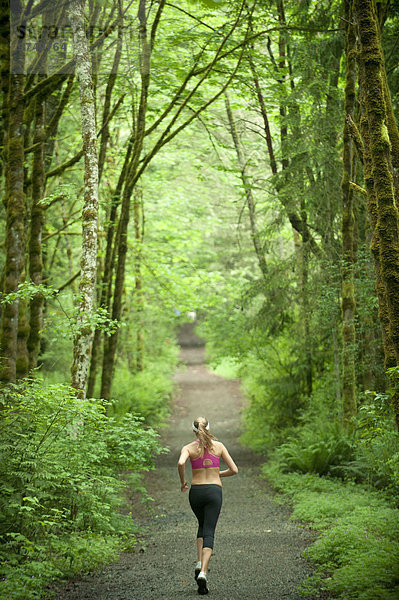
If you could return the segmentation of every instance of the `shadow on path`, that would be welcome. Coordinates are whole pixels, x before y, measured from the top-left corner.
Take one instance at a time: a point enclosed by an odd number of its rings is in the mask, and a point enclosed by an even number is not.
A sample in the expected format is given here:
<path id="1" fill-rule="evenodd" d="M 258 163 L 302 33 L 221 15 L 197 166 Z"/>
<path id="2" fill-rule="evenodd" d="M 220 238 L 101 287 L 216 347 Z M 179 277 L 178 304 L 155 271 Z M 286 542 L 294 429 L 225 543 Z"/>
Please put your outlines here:
<path id="1" fill-rule="evenodd" d="M 150 511 L 140 517 L 140 524 L 148 530 L 141 551 L 122 555 L 117 563 L 107 566 L 102 572 L 69 582 L 60 588 L 56 598 L 63 600 L 185 600 L 198 597 L 193 571 L 196 559 L 195 548 L 196 522 L 188 503 L 188 495 L 180 492 L 176 465 L 181 446 L 192 440 L 191 422 L 196 416 L 203 415 L 209 419 L 212 431 L 228 448 L 240 469 L 238 476 L 223 479 L 223 507 L 216 531 L 214 552 L 209 573 L 210 598 L 221 600 L 301 600 L 296 586 L 311 573 L 311 567 L 300 555 L 311 542 L 311 534 L 289 520 L 289 512 L 275 503 L 265 484 L 256 477 L 260 461 L 249 451 L 242 448 L 238 442 L 240 431 L 240 413 L 244 401 L 237 381 L 223 379 L 209 372 L 204 365 L 204 350 L 200 347 L 182 349 L 181 360 L 187 365 L 181 368 L 175 378 L 179 389 L 169 427 L 163 433 L 163 442 L 171 451 L 157 460 L 156 470 L 148 475 L 148 490 L 154 500 Z"/>

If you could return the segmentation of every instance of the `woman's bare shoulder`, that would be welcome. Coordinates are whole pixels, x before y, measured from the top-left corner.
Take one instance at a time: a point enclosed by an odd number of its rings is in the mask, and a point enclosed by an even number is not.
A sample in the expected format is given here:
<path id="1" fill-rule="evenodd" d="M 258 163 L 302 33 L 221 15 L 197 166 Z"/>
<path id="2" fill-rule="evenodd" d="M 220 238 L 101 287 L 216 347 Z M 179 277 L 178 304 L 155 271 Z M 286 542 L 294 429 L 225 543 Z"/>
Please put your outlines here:
<path id="1" fill-rule="evenodd" d="M 188 450 L 189 452 L 197 449 L 199 444 L 194 441 L 185 445 L 184 448 Z"/>
<path id="2" fill-rule="evenodd" d="M 222 452 L 225 447 L 223 443 L 214 440 L 212 443 L 213 447 L 218 453 L 222 453 Z"/>
<path id="3" fill-rule="evenodd" d="M 194 441 L 192 442 L 191 442 L 183 446 L 183 449 L 188 449 L 192 448 L 197 447 L 197 445 L 195 441 Z"/>

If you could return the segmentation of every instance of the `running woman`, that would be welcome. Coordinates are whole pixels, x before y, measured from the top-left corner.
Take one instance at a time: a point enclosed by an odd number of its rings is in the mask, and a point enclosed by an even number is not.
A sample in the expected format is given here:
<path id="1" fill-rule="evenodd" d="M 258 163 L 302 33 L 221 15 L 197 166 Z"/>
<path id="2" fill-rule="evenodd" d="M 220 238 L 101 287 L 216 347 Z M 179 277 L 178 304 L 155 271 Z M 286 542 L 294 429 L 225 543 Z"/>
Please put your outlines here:
<path id="1" fill-rule="evenodd" d="M 190 505 L 198 521 L 197 544 L 198 561 L 195 570 L 195 577 L 198 587 L 198 594 L 203 595 L 208 594 L 207 579 L 207 571 L 214 544 L 214 534 L 222 503 L 222 488 L 221 477 L 233 476 L 238 473 L 238 469 L 225 446 L 221 443 L 210 433 L 208 419 L 199 416 L 192 424 L 193 432 L 197 439 L 182 448 L 178 464 L 178 469 L 181 485 L 181 492 L 187 492 L 188 486 L 185 477 L 185 462 L 190 459 L 192 470 L 192 478 L 189 499 Z M 218 470 L 221 457 L 228 468 L 222 471 Z"/>

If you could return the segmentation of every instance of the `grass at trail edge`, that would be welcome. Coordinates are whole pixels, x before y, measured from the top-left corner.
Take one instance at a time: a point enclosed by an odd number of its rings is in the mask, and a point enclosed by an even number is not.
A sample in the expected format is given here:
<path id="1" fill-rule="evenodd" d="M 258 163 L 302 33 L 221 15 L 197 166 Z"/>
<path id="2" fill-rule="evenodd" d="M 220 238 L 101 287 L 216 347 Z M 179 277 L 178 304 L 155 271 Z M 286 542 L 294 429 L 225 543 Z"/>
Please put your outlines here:
<path id="1" fill-rule="evenodd" d="M 301 522 L 319 533 L 317 540 L 306 550 L 305 556 L 318 565 L 316 574 L 303 582 L 301 590 L 304 596 L 313 595 L 321 590 L 331 592 L 333 596 L 342 600 L 397 600 L 399 595 L 399 512 L 392 500 L 382 492 L 373 490 L 351 482 L 325 478 L 312 474 L 282 473 L 275 464 L 267 464 L 262 467 L 263 475 L 281 495 L 276 497 L 277 502 L 292 504 L 293 511 L 291 518 Z"/>

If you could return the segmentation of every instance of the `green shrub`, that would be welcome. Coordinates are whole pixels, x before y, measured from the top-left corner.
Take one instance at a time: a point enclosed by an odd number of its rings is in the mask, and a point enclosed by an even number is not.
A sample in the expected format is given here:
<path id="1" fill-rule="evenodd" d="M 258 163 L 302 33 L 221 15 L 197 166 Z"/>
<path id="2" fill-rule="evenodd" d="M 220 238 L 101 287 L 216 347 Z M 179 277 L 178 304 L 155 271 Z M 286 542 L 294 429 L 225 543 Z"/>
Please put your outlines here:
<path id="1" fill-rule="evenodd" d="M 239 373 L 246 395 L 249 400 L 244 412 L 244 422 L 245 430 L 241 441 L 255 451 L 269 453 L 277 446 L 289 442 L 286 449 L 287 467 L 291 462 L 290 455 L 295 452 L 295 448 L 305 444 L 300 457 L 298 454 L 298 470 L 306 472 L 306 464 L 310 464 L 312 470 L 316 467 L 322 469 L 324 464 L 331 462 L 327 455 L 339 453 L 346 456 L 349 449 L 346 443 L 344 432 L 335 430 L 339 425 L 332 426 L 333 441 L 329 441 L 329 435 L 324 433 L 324 429 L 337 420 L 337 407 L 335 393 L 336 382 L 332 370 L 327 367 L 321 376 L 315 379 L 313 393 L 309 398 L 303 392 L 296 373 L 299 366 L 290 362 L 292 358 L 288 353 L 287 343 L 281 342 L 275 346 L 275 352 L 268 351 L 266 363 L 254 357 L 247 357 L 241 364 Z M 312 449 L 307 456 L 308 439 L 296 444 L 295 440 L 305 423 L 310 428 L 302 435 L 312 440 L 320 440 L 320 447 Z"/>
<path id="2" fill-rule="evenodd" d="M 122 416 L 127 413 L 142 416 L 148 425 L 158 425 L 164 421 L 170 412 L 170 400 L 173 390 L 173 382 L 170 371 L 166 368 L 162 369 L 162 365 L 155 365 L 151 365 L 141 372 L 135 374 L 126 369 L 119 368 L 115 374 L 113 385 L 113 400 L 109 407 L 109 414 L 118 417 Z"/>
<path id="3" fill-rule="evenodd" d="M 287 346 L 281 339 L 281 346 L 276 352 L 276 356 L 270 350 L 270 355 L 263 361 L 254 356 L 247 356 L 241 363 L 239 373 L 248 402 L 243 412 L 243 418 L 245 430 L 241 438 L 241 442 L 256 452 L 268 453 L 278 444 L 282 442 L 288 431 L 292 430 L 296 423 L 302 406 L 301 392 L 297 379 L 293 374 L 295 368 L 290 362 L 290 358 L 287 354 Z M 281 351 L 281 362 L 279 353 Z"/>
<path id="4" fill-rule="evenodd" d="M 179 349 L 172 335 L 166 336 L 167 328 L 160 326 L 159 338 L 157 351 L 152 347 L 155 357 L 150 361 L 150 354 L 146 358 L 143 370 L 138 372 L 133 372 L 129 367 L 128 361 L 124 361 L 119 358 L 112 385 L 112 401 L 108 409 L 108 414 L 119 418 L 128 412 L 143 417 L 146 424 L 159 427 L 165 420 L 170 412 L 170 399 L 174 388 L 173 377 L 178 361 Z M 147 350 L 150 353 L 151 347 Z"/>
<path id="5" fill-rule="evenodd" d="M 305 552 L 305 556 L 319 565 L 315 575 L 307 579 L 302 585 L 302 595 L 316 595 L 322 590 L 332 592 L 334 597 L 344 600 L 393 600 L 399 596 L 399 511 L 393 504 L 390 498 L 381 492 L 365 488 L 351 481 L 347 482 L 320 477 L 311 474 L 285 473 L 274 463 L 263 467 L 263 472 L 277 490 L 283 492 L 283 499 L 289 498 L 293 507 L 292 518 L 300 521 L 321 532 L 318 538 Z"/>
<path id="6" fill-rule="evenodd" d="M 131 515 L 123 515 L 119 509 L 123 499 L 124 483 L 119 474 L 122 470 L 132 469 L 138 472 L 152 468 L 152 456 L 161 451 L 156 432 L 143 426 L 143 419 L 129 414 L 118 420 L 106 416 L 106 409 L 100 401 L 78 399 L 72 389 L 65 385 L 46 385 L 40 380 L 34 380 L 25 384 L 9 386 L 3 394 L 3 401 L 6 406 L 2 415 L 0 443 L 0 470 L 1 490 L 0 513 L 0 565 L 3 577 L 0 589 L 6 590 L 9 598 L 34 598 L 48 581 L 56 577 L 90 569 L 103 561 L 112 559 L 127 541 L 129 548 L 134 544 L 135 530 Z"/>
<path id="7" fill-rule="evenodd" d="M 382 394 L 368 393 L 359 410 L 358 421 L 358 439 L 356 451 L 356 459 L 346 466 L 346 474 L 353 474 L 356 478 L 367 482 L 378 488 L 388 490 L 398 497 L 399 493 L 399 432 L 395 429 L 390 399 L 388 395 Z"/>
<path id="8" fill-rule="evenodd" d="M 322 476 L 332 472 L 334 467 L 346 462 L 354 456 L 354 439 L 339 422 L 317 421 L 300 427 L 296 432 L 296 437 L 290 437 L 287 442 L 281 445 L 276 449 L 274 454 L 283 471 L 297 471 L 303 473 L 317 473 Z"/>
<path id="9" fill-rule="evenodd" d="M 213 373 L 221 377 L 228 379 L 235 379 L 239 377 L 240 366 L 237 361 L 228 357 L 224 357 L 217 361 L 211 361 L 210 367 Z"/>

